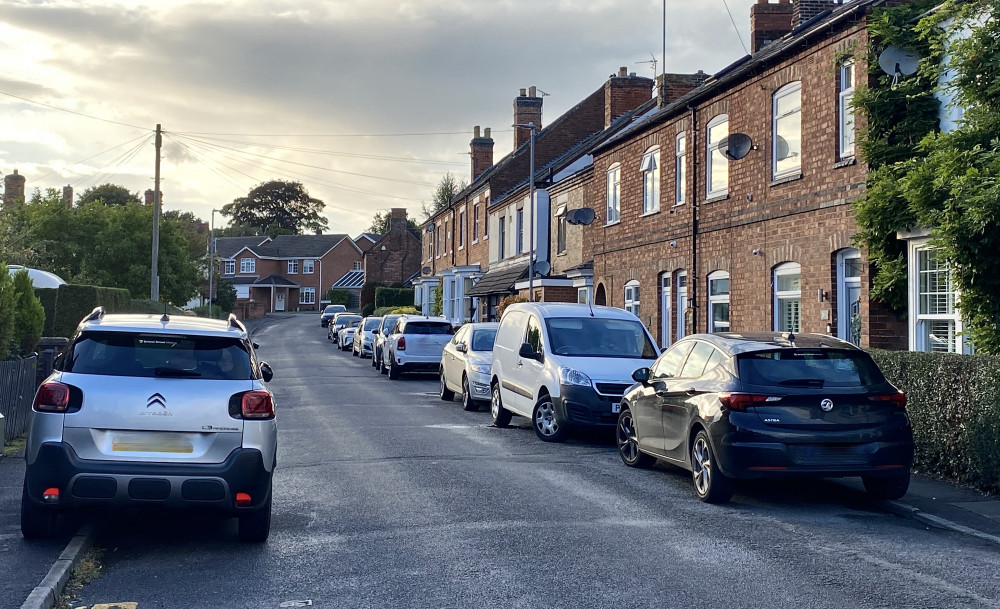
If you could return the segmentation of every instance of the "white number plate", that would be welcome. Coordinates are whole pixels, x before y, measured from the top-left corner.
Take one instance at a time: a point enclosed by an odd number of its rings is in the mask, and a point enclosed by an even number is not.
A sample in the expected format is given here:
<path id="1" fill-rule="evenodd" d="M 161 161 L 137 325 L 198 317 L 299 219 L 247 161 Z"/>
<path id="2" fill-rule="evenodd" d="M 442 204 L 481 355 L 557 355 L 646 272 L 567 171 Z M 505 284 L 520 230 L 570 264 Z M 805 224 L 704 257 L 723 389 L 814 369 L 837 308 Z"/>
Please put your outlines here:
<path id="1" fill-rule="evenodd" d="M 620 402 L 613 402 L 611 406 L 611 409 L 612 413 L 620 413 L 621 407 L 621 406 Z"/>

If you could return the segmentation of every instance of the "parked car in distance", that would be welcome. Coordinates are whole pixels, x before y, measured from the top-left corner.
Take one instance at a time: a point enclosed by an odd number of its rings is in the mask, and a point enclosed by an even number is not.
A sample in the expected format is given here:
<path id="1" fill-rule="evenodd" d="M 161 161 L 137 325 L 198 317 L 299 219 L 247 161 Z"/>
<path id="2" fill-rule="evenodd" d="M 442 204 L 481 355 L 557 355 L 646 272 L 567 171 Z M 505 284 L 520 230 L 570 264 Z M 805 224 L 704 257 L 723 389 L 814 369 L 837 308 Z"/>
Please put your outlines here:
<path id="1" fill-rule="evenodd" d="M 346 312 L 347 310 L 344 305 L 327 305 L 321 313 L 321 327 L 328 327 L 330 321 L 336 313 Z"/>
<path id="2" fill-rule="evenodd" d="M 354 335 L 361 320 L 360 320 L 350 322 L 340 330 L 339 329 L 336 343 L 341 351 L 345 351 L 352 348 Z"/>
<path id="3" fill-rule="evenodd" d="M 21 501 L 21 530 L 26 539 L 51 535 L 58 515 L 85 509 L 159 508 L 211 510 L 238 518 L 238 536 L 242 541 L 263 542 L 268 538 L 271 518 L 272 477 L 276 462 L 277 435 L 274 400 L 264 383 L 273 378 L 269 365 L 257 362 L 253 345 L 244 326 L 232 315 L 226 320 L 160 315 L 106 314 L 100 306 L 82 321 L 72 342 L 35 395 L 25 452 L 26 470 Z"/>
<path id="4" fill-rule="evenodd" d="M 339 332 L 350 324 L 361 320 L 361 316 L 356 314 L 343 312 L 335 315 L 329 324 L 328 338 L 339 345 Z"/>
<path id="5" fill-rule="evenodd" d="M 378 329 L 374 334 L 374 338 L 372 356 L 373 357 L 372 366 L 378 369 L 382 374 L 386 374 L 388 370 L 385 365 L 385 350 L 386 338 L 393 329 L 397 320 L 403 315 L 400 314 L 390 314 L 383 317 Z"/>
<path id="6" fill-rule="evenodd" d="M 398 379 L 402 373 L 416 371 L 434 371 L 439 370 L 443 349 L 453 334 L 453 328 L 448 319 L 414 315 L 403 315 L 396 322 L 391 334 L 386 337 L 384 358 L 389 379 Z"/>
<path id="7" fill-rule="evenodd" d="M 514 303 L 504 310 L 494 345 L 491 368 L 491 414 L 494 426 L 506 427 L 514 414 L 529 417 L 537 436 L 544 441 L 559 442 L 566 440 L 570 428 L 605 428 L 612 432 L 618 421 L 619 406 L 623 393 L 634 384 L 631 374 L 635 369 L 650 366 L 659 354 L 654 340 L 642 323 L 632 314 L 618 308 L 571 303 Z"/>
<path id="8" fill-rule="evenodd" d="M 853 345 L 830 336 L 792 333 L 697 334 L 686 337 L 668 348 L 651 367 L 635 371 L 636 384 L 623 396 L 617 429 L 617 446 L 623 462 L 630 467 L 648 467 L 658 458 L 691 471 L 697 496 L 704 502 L 727 502 L 732 494 L 734 478 L 840 477 L 860 476 L 868 493 L 879 499 L 895 499 L 904 495 L 908 487 L 914 451 L 912 431 L 905 407 L 905 395 L 888 382 L 869 355 Z"/>
<path id="9" fill-rule="evenodd" d="M 461 392 L 463 408 L 468 411 L 478 410 L 480 402 L 488 404 L 490 397 L 490 373 L 493 347 L 499 323 L 495 322 L 464 324 L 444 347 L 439 374 L 440 396 L 442 400 L 450 401 L 454 398 L 455 392 Z"/>
<path id="10" fill-rule="evenodd" d="M 364 357 L 371 354 L 374 341 L 374 335 L 378 328 L 381 322 L 381 317 L 370 316 L 364 318 L 355 334 L 352 344 L 352 355 L 360 357 Z"/>

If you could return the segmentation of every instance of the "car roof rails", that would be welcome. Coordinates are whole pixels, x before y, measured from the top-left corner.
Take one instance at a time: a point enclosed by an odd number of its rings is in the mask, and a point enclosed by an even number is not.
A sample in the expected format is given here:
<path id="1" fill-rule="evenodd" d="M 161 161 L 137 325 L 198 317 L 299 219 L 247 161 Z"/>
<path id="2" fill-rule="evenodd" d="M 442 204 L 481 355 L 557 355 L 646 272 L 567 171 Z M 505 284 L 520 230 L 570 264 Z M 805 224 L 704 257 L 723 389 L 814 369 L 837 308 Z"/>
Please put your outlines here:
<path id="1" fill-rule="evenodd" d="M 96 306 L 90 314 L 85 317 L 83 321 L 85 322 L 90 321 L 98 321 L 102 320 L 105 315 L 105 310 L 103 306 Z"/>
<path id="2" fill-rule="evenodd" d="M 234 313 L 230 313 L 227 319 L 228 324 L 230 328 L 236 329 L 242 332 L 246 332 L 246 328 L 238 319 Z"/>

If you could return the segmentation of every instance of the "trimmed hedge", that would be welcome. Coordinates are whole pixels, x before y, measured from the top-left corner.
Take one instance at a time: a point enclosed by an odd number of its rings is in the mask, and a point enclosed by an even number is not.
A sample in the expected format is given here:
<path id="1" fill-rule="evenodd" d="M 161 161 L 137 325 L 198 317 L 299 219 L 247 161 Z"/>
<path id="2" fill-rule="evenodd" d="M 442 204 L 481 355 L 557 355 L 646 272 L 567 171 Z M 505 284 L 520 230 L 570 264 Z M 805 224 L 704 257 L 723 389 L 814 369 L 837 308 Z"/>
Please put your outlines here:
<path id="1" fill-rule="evenodd" d="M 50 329 L 52 336 L 71 337 L 81 320 L 97 306 L 102 305 L 108 313 L 129 312 L 131 304 L 130 294 L 128 289 L 66 284 L 59 287 L 56 300 L 55 315 Z"/>
<path id="2" fill-rule="evenodd" d="M 969 485 L 985 492 L 1000 493 L 1000 358 L 984 355 L 967 356 L 899 351 L 869 350 L 871 354 L 889 380 L 907 394 L 907 408 L 913 427 L 915 446 L 915 469 L 927 474 Z"/>
<path id="3" fill-rule="evenodd" d="M 350 293 L 348 290 L 340 289 L 330 289 L 327 293 L 327 299 L 330 304 L 336 304 L 343 305 L 346 307 L 350 307 Z"/>
<path id="4" fill-rule="evenodd" d="M 386 306 L 374 309 L 372 315 L 380 317 L 390 314 L 407 314 L 416 315 L 421 313 L 414 307 L 410 306 L 403 307 L 397 306 Z"/>
<path id="5" fill-rule="evenodd" d="M 375 302 L 379 308 L 394 306 L 414 306 L 414 290 L 411 288 L 397 288 L 377 287 L 375 290 Z"/>
<path id="6" fill-rule="evenodd" d="M 42 304 L 45 314 L 45 319 L 43 329 L 42 336 L 53 336 L 52 331 L 53 324 L 56 314 L 56 306 L 58 294 L 58 289 L 54 288 L 35 288 L 35 295 Z"/>

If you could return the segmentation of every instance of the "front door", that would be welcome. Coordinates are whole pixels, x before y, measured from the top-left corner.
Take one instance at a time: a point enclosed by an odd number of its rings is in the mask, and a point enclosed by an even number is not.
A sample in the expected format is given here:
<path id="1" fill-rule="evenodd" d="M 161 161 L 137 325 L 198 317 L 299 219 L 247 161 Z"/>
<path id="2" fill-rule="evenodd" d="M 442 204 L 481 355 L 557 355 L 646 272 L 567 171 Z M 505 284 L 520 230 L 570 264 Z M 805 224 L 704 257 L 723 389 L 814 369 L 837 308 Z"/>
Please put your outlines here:
<path id="1" fill-rule="evenodd" d="M 285 291 L 278 291 L 276 294 L 275 311 L 285 311 Z"/>

